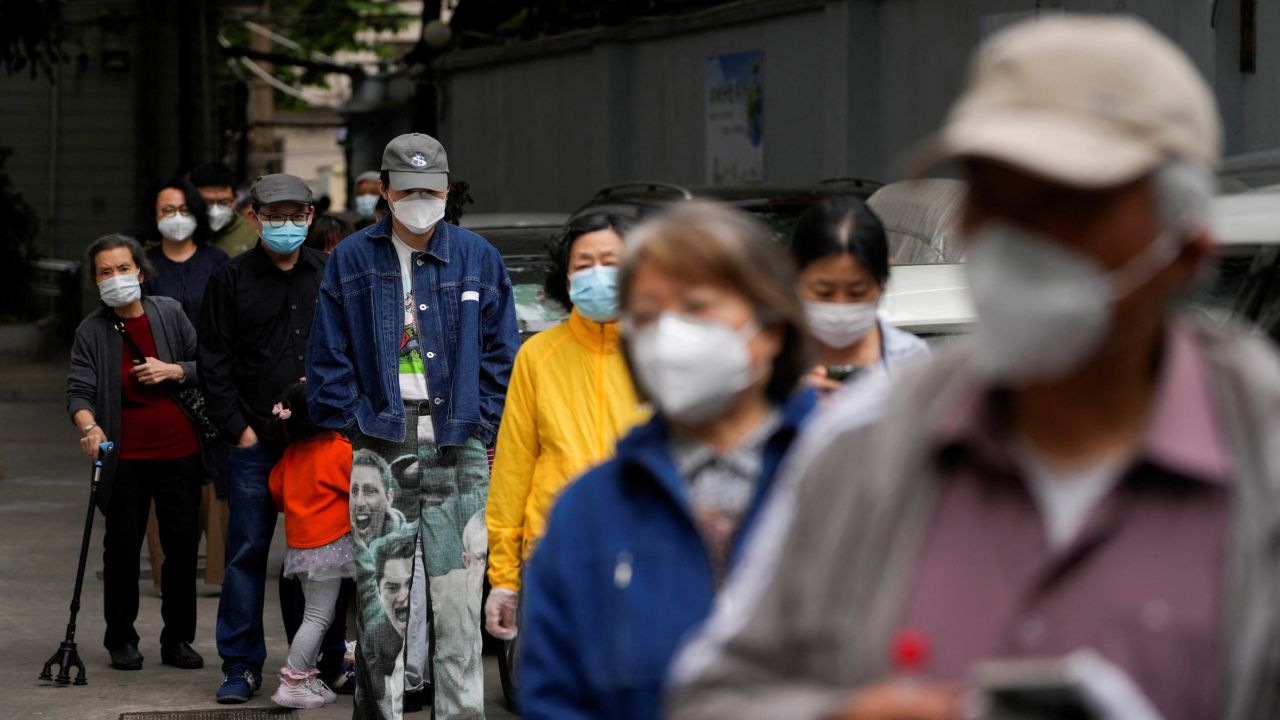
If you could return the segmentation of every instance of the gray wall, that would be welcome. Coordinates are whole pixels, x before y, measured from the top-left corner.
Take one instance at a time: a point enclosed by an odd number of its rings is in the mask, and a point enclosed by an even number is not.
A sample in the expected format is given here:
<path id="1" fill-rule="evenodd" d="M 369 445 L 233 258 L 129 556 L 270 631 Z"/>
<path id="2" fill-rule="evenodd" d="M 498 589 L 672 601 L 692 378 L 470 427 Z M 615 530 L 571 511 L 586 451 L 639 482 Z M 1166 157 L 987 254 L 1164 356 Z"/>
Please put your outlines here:
<path id="1" fill-rule="evenodd" d="M 130 227 L 138 217 L 143 189 L 151 182 L 167 178 L 185 156 L 200 157 L 214 144 L 212 114 L 202 105 L 198 54 L 192 49 L 185 77 L 179 49 L 200 31 L 194 15 L 208 6 L 205 0 L 174 4 L 157 0 L 68 0 L 63 8 L 67 22 L 64 47 L 68 60 L 58 68 L 57 84 L 22 73 L 0 79 L 0 95 L 7 111 L 0 113 L 0 146 L 14 150 L 5 167 L 17 188 L 39 213 L 41 227 L 38 248 L 44 256 L 77 259 L 93 238 Z M 128 70 L 108 70 L 103 63 L 103 50 L 124 50 L 128 56 Z"/>
<path id="2" fill-rule="evenodd" d="M 836 0 L 828 2 L 762 2 L 745 22 L 741 8 L 703 23 L 667 22 L 493 49 L 453 53 L 442 62 L 445 89 L 440 129 L 456 176 L 471 181 L 476 211 L 573 210 L 602 185 L 640 179 L 693 184 L 703 183 L 703 89 L 706 57 L 756 49 L 764 52 L 765 175 L 768 183 L 807 183 L 837 175 L 891 180 L 904 153 L 938 125 L 963 80 L 967 58 L 981 38 L 984 18 L 1002 13 L 1122 10 L 1144 17 L 1181 45 L 1215 86 L 1222 107 L 1228 154 L 1280 146 L 1280 49 L 1264 31 L 1280 24 L 1280 3 L 1258 2 L 1258 74 L 1242 75 L 1239 70 L 1239 2 L 1221 0 L 1216 29 L 1210 26 L 1210 0 Z"/>

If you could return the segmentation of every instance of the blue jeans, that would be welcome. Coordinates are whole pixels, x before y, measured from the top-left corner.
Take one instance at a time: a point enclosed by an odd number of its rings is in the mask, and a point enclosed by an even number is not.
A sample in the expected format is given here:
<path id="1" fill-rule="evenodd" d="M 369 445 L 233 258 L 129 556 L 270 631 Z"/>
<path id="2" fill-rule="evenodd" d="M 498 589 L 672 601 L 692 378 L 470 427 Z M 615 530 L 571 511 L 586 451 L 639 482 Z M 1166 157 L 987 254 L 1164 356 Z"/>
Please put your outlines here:
<path id="1" fill-rule="evenodd" d="M 226 568 L 218 607 L 216 640 L 224 674 L 239 669 L 248 669 L 261 674 L 266 656 L 263 622 L 263 611 L 267 562 L 278 513 L 269 491 L 269 475 L 281 454 L 260 444 L 248 448 L 231 448 L 229 456 L 228 488 L 230 512 L 226 543 Z"/>

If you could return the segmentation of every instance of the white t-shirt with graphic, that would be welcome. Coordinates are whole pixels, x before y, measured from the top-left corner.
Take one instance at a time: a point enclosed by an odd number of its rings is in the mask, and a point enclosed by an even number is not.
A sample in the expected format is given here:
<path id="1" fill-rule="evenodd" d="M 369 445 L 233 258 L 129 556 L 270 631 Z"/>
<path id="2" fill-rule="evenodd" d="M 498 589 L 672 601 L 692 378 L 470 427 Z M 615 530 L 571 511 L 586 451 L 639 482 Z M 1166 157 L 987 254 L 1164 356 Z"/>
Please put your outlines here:
<path id="1" fill-rule="evenodd" d="M 414 265 L 413 256 L 416 251 L 393 234 L 393 243 L 399 260 L 403 293 L 403 323 L 398 352 L 398 370 L 399 384 L 403 401 L 407 403 L 423 402 L 430 399 L 426 367 L 417 326 L 417 315 L 418 309 L 413 289 Z M 423 416 L 419 422 L 418 440 L 433 440 L 432 424 L 429 416 Z"/>

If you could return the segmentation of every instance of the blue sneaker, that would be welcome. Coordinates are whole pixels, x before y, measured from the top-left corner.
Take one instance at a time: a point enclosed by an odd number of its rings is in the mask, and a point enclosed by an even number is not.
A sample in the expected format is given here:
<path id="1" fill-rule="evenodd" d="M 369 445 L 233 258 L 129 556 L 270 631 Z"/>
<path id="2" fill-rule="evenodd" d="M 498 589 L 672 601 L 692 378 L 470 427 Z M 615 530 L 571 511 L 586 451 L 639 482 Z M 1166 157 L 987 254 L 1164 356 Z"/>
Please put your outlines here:
<path id="1" fill-rule="evenodd" d="M 261 675 L 246 668 L 240 668 L 225 674 L 222 683 L 216 692 L 216 701 L 221 704 L 238 704 L 247 702 L 250 697 L 261 688 Z"/>

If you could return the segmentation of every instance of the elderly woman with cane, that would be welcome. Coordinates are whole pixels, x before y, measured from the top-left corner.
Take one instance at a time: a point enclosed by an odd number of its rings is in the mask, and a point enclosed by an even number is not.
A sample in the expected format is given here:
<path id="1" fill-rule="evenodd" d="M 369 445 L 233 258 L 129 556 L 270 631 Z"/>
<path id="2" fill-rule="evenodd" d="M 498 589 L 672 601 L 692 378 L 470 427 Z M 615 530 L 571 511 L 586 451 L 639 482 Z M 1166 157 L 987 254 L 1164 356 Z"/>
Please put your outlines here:
<path id="1" fill-rule="evenodd" d="M 89 314 L 77 329 L 67 382 L 68 412 L 81 434 L 81 450 L 96 459 L 101 442 L 114 441 L 117 451 L 105 458 L 97 504 L 107 517 L 104 539 L 104 607 L 106 623 L 104 642 L 116 670 L 140 670 L 143 662 L 134 625 L 138 610 L 138 553 L 145 534 L 150 502 L 155 499 L 164 554 L 161 649 L 162 662 L 182 669 L 202 668 L 204 659 L 191 647 L 196 625 L 195 571 L 198 547 L 201 476 L 199 433 L 174 393 L 196 384 L 196 334 L 177 300 L 142 295 L 142 284 L 153 271 L 136 240 L 122 235 L 107 235 L 93 242 L 86 255 L 86 268 L 98 287 L 103 306 Z"/>

